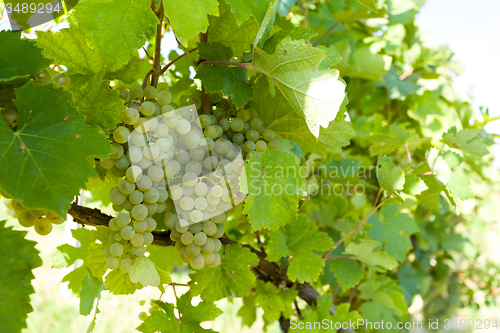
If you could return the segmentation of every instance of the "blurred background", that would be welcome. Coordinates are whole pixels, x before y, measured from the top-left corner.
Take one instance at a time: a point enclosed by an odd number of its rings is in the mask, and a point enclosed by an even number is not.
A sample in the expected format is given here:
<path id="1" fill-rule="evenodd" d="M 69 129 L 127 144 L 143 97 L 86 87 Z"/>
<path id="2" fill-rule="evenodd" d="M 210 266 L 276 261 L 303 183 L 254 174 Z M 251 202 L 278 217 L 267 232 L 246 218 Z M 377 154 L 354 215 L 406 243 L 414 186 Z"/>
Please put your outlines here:
<path id="1" fill-rule="evenodd" d="M 465 73 L 455 79 L 455 88 L 458 93 L 469 98 L 479 116 L 479 107 L 489 108 L 491 117 L 500 117 L 499 79 L 500 75 L 500 63 L 497 58 L 500 53 L 499 32 L 497 22 L 500 11 L 500 0 L 428 0 L 416 16 L 416 23 L 427 30 L 436 43 L 447 44 L 455 54 L 454 59 L 462 61 L 466 69 Z M 24 332 L 42 333 L 85 332 L 93 316 L 79 316 L 79 299 L 67 288 L 67 284 L 58 283 L 68 273 L 68 269 L 57 269 L 52 266 L 57 247 L 65 242 L 76 246 L 76 241 L 72 238 L 70 229 L 77 227 L 75 223 L 66 223 L 57 227 L 50 235 L 44 237 L 37 235 L 31 228 L 27 237 L 38 242 L 37 248 L 41 253 L 44 265 L 34 270 L 35 279 L 33 283 L 36 293 L 31 296 L 34 310 L 28 317 L 28 328 Z M 147 311 L 149 307 L 149 299 L 160 299 L 171 302 L 175 297 L 170 287 L 164 296 L 157 289 L 147 288 L 137 292 L 132 296 L 113 296 L 104 291 L 99 307 L 101 312 L 98 316 L 95 332 L 101 333 L 116 332 L 121 333 L 136 332 L 135 328 L 141 323 L 137 315 L 142 311 Z M 263 321 L 259 320 L 250 328 L 242 327 L 241 320 L 236 314 L 241 304 L 241 299 L 217 301 L 224 314 L 215 322 L 202 324 L 207 328 L 211 328 L 221 332 L 262 332 Z M 475 313 L 473 309 L 456 315 L 462 318 L 500 318 L 500 309 L 490 308 Z M 495 166 L 500 169 L 500 120 L 487 125 L 488 132 L 499 135 L 493 148 L 495 152 Z M 498 257 L 497 232 L 484 235 L 493 258 Z M 171 35 L 163 40 L 162 48 L 166 57 L 171 50 L 177 50 L 177 44 Z M 14 225 L 16 229 L 23 229 L 5 211 L 5 206 L 0 205 L 0 220 L 8 219 L 8 225 Z M 172 277 L 175 282 L 184 283 L 188 280 L 186 267 L 173 273 Z M 418 311 L 424 306 L 416 301 L 410 310 L 414 313 L 415 320 L 419 319 Z M 50 24 L 38 28 L 45 30 L 50 28 L 54 31 L 68 26 L 64 21 L 56 29 Z M 0 30 L 10 29 L 9 23 L 4 18 L 0 22 Z M 494 207 L 484 207 L 485 214 L 499 211 Z M 279 332 L 278 324 L 267 328 L 269 332 Z M 184 287 L 177 287 L 177 294 L 185 293 Z M 140 300 L 147 300 L 146 305 L 140 306 Z M 490 332 L 487 330 L 477 330 L 483 332 Z"/>

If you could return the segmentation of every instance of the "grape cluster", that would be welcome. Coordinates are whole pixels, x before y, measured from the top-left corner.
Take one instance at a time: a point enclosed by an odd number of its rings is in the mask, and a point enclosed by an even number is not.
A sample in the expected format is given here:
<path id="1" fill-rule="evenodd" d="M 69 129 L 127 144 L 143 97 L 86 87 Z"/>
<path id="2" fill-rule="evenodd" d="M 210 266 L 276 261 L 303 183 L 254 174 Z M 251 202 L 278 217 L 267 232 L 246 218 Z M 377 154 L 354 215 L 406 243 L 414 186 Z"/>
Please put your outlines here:
<path id="1" fill-rule="evenodd" d="M 13 217 L 18 219 L 19 223 L 24 227 L 28 228 L 33 227 L 37 233 L 43 236 L 48 235 L 52 230 L 54 224 L 61 224 L 66 220 L 57 214 L 47 210 L 29 209 L 23 206 L 20 201 L 14 198 L 10 198 L 6 193 L 2 192 L 3 197 L 3 202 L 7 208 L 7 212 Z"/>
<path id="2" fill-rule="evenodd" d="M 282 147 L 272 130 L 266 130 L 255 109 L 247 109 L 231 112 L 219 107 L 210 115 L 199 115 L 192 105 L 179 108 L 171 103 L 172 96 L 163 83 L 157 87 L 119 89 L 120 96 L 128 107 L 122 114 L 123 122 L 110 135 L 114 152 L 110 157 L 99 162 L 101 167 L 114 177 L 125 178 L 109 192 L 113 209 L 119 213 L 109 224 L 114 233 L 110 237 L 111 246 L 106 250 L 108 268 L 119 268 L 125 272 L 131 270 L 133 257 L 144 255 L 145 246 L 154 241 L 151 232 L 157 226 L 152 214 L 165 212 L 165 226 L 171 230 L 170 237 L 179 251 L 182 259 L 194 269 L 199 270 L 205 266 L 214 267 L 219 266 L 221 258 L 218 253 L 222 245 L 219 239 L 224 235 L 223 224 L 226 220 L 226 212 L 241 202 L 245 197 L 239 188 L 238 179 L 245 166 L 242 151 L 246 159 L 252 154 L 259 154 L 267 148 L 274 149 Z M 197 105 L 196 100 L 189 99 L 185 102 Z M 128 213 L 120 213 L 123 209 Z"/>

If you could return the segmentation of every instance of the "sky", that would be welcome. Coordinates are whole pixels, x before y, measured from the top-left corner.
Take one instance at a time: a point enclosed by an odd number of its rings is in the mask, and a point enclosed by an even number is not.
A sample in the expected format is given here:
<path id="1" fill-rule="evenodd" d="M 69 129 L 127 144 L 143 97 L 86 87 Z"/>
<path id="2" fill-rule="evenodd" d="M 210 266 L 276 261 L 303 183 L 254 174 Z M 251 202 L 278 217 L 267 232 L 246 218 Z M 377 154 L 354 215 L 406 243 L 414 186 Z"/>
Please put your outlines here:
<path id="1" fill-rule="evenodd" d="M 442 44 L 448 44 L 451 50 L 455 52 L 455 59 L 464 61 L 466 72 L 456 79 L 455 88 L 458 93 L 473 96 L 472 103 L 477 110 L 481 106 L 490 108 L 490 116 L 500 116 L 500 29 L 499 23 L 500 0 L 428 0 L 416 17 L 416 23 L 427 31 Z M 500 134 L 500 120 L 489 124 L 486 128 L 487 132 Z M 500 140 L 497 139 L 497 145 L 493 148 L 496 158 L 495 165 L 500 169 Z"/>

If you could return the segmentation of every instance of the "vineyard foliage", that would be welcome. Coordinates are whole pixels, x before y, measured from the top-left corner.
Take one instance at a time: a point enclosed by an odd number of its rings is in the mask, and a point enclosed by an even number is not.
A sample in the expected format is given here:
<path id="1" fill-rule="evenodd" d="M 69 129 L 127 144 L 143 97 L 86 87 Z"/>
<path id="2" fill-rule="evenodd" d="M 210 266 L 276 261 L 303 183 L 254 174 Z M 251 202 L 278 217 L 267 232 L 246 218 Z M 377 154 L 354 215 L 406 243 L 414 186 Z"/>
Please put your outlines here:
<path id="1" fill-rule="evenodd" d="M 223 314 L 214 302 L 227 298 L 243 298 L 243 306 L 238 312 L 244 326 L 253 326 L 259 308 L 263 310 L 264 328 L 287 330 L 293 325 L 326 319 L 334 324 L 360 318 L 393 323 L 412 320 L 408 309 L 417 297 L 424 302 L 421 311 L 425 319 L 449 318 L 457 309 L 496 305 L 499 270 L 483 253 L 482 237 L 498 206 L 498 172 L 491 167 L 493 137 L 483 129 L 491 119 L 487 110 L 474 110 L 469 100 L 454 93 L 453 78 L 465 70 L 448 47 L 436 44 L 414 20 L 424 0 L 318 0 L 314 1 L 158 0 L 84 0 L 62 17 L 35 32 L 0 31 L 0 193 L 14 220 L 0 223 L 0 307 L 2 332 L 21 332 L 31 311 L 32 270 L 42 264 L 35 242 L 24 239 L 23 227 L 34 227 L 39 234 L 46 234 L 68 214 L 84 227 L 71 231 L 79 246 L 59 246 L 57 268 L 84 262 L 62 279 L 81 300 L 80 315 L 94 315 L 89 331 L 99 324 L 99 300 L 103 291 L 125 296 L 143 288 L 158 288 L 158 295 L 179 283 L 168 274 L 175 270 L 189 275 L 188 288 L 178 286 L 176 302 L 153 301 L 149 314 L 142 314 L 138 332 L 214 332 L 199 325 Z M 243 162 L 229 162 L 230 186 L 201 188 L 174 185 L 153 175 L 153 160 L 145 150 L 136 161 L 130 139 L 152 116 L 164 116 L 163 135 L 172 143 L 203 140 L 229 159 L 231 147 L 241 148 Z M 175 198 L 191 196 L 200 215 L 181 215 Z M 191 115 L 173 110 L 193 105 L 202 127 L 199 131 L 180 122 Z M 207 167 L 190 149 L 186 171 Z M 178 48 L 167 52 L 162 41 L 175 38 Z M 246 198 L 231 193 L 233 182 L 238 182 Z M 84 207 L 86 202 L 97 205 L 114 216 Z M 130 161 L 137 162 L 139 174 L 149 180 L 140 182 Z M 315 332 L 319 330 L 302 326 L 292 331 Z M 202 301 L 194 307 L 191 299 L 199 295 Z M 180 205 L 192 210 L 191 198 Z M 218 217 L 204 210 L 217 207 Z M 173 157 L 160 148 L 166 162 Z M 474 297 L 479 290 L 485 297 Z"/>

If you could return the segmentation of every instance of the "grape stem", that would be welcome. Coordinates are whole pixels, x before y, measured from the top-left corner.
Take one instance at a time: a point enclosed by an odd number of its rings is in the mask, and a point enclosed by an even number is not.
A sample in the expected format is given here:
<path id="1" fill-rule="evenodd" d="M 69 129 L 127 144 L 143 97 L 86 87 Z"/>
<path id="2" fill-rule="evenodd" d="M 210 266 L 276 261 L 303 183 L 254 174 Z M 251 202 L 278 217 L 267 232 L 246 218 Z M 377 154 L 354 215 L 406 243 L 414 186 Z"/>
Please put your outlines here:
<path id="1" fill-rule="evenodd" d="M 307 283 L 294 283 L 286 276 L 286 268 L 280 266 L 275 263 L 266 260 L 266 254 L 248 245 L 242 244 L 241 246 L 246 248 L 256 254 L 259 259 L 258 270 L 252 270 L 258 279 L 268 281 L 270 278 L 278 284 L 282 281 L 290 288 L 297 284 L 298 296 L 311 305 L 315 303 L 320 294 L 314 287 Z M 74 221 L 82 225 L 97 226 L 109 226 L 109 221 L 112 217 L 103 213 L 98 209 L 94 209 L 78 205 L 73 203 L 67 213 L 72 216 Z M 157 232 L 153 232 L 154 238 L 153 244 L 166 247 L 174 245 L 169 236 L 170 232 Z M 220 239 L 223 245 L 230 245 L 237 243 L 224 237 Z"/>

